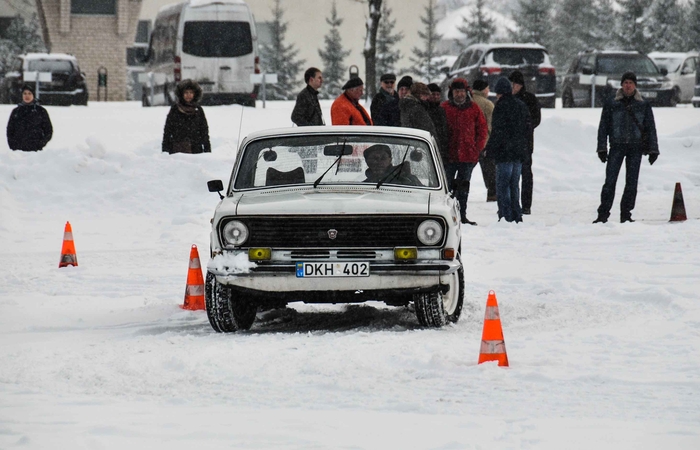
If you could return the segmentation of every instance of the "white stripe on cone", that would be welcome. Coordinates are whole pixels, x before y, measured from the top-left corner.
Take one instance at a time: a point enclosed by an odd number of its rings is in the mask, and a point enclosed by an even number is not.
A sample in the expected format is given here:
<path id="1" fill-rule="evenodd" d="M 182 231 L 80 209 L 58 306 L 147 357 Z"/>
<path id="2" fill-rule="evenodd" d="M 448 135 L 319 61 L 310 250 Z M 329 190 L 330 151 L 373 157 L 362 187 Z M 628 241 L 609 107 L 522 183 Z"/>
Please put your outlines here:
<path id="1" fill-rule="evenodd" d="M 480 354 L 506 354 L 505 344 L 504 340 L 489 340 L 491 341 L 482 340 Z"/>

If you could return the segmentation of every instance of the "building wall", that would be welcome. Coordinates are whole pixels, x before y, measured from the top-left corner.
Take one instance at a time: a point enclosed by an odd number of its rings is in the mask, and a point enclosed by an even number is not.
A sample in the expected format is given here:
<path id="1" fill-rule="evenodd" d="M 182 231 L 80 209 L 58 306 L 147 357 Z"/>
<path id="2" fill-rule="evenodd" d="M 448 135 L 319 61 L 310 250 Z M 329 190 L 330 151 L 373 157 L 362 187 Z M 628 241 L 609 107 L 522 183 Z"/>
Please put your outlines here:
<path id="1" fill-rule="evenodd" d="M 98 68 L 105 67 L 108 72 L 108 101 L 122 101 L 126 99 L 126 48 L 133 45 L 141 7 L 141 0 L 117 0 L 117 15 L 71 15 L 70 0 L 36 0 L 38 12 L 44 28 L 45 42 L 51 52 L 73 54 L 78 59 L 81 69 L 87 76 L 90 101 L 97 101 Z M 103 87 L 100 95 L 105 96 Z"/>

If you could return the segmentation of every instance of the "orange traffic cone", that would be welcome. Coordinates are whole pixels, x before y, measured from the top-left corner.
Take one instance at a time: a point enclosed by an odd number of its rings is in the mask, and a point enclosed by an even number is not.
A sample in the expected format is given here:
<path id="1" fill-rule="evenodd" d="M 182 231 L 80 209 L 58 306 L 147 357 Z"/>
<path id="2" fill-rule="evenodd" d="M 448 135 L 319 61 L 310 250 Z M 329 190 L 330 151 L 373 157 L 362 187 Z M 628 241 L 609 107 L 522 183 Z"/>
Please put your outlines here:
<path id="1" fill-rule="evenodd" d="M 199 255 L 196 245 L 192 245 L 190 255 L 189 266 L 186 289 L 184 299 L 184 303 L 180 308 L 191 310 L 205 310 L 204 291 L 204 284 Z"/>
<path id="2" fill-rule="evenodd" d="M 672 206 L 670 221 L 683 221 L 687 220 L 687 218 L 682 192 L 681 185 L 678 181 L 675 186 L 674 196 Z"/>
<path id="3" fill-rule="evenodd" d="M 498 361 L 498 366 L 509 366 L 508 361 L 497 301 L 496 296 L 494 291 L 489 291 L 486 308 L 483 332 L 480 352 L 478 364 L 488 361 Z"/>
<path id="4" fill-rule="evenodd" d="M 74 244 L 72 232 L 72 228 L 69 222 L 66 222 L 60 260 L 58 268 L 69 266 L 78 266 L 77 256 Z"/>

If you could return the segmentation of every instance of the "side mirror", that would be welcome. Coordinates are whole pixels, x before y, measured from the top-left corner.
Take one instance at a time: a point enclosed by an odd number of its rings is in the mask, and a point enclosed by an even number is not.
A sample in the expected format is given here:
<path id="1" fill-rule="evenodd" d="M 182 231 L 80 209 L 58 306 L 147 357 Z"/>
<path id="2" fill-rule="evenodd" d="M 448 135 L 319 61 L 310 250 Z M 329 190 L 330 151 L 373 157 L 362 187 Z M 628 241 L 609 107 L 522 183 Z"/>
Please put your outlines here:
<path id="1" fill-rule="evenodd" d="M 448 75 L 450 71 L 450 67 L 448 66 L 444 66 L 439 69 L 442 74 Z"/>
<path id="2" fill-rule="evenodd" d="M 581 69 L 581 73 L 585 75 L 593 75 L 593 69 L 592 69 L 588 67 L 585 67 Z"/>
<path id="3" fill-rule="evenodd" d="M 660 71 L 661 75 L 665 76 L 668 75 L 668 70 L 665 68 L 661 68 Z"/>
<path id="4" fill-rule="evenodd" d="M 225 197 L 221 194 L 221 192 L 224 188 L 223 189 L 223 184 L 221 180 L 211 180 L 207 182 L 207 184 L 209 192 L 217 192 L 221 200 Z"/>

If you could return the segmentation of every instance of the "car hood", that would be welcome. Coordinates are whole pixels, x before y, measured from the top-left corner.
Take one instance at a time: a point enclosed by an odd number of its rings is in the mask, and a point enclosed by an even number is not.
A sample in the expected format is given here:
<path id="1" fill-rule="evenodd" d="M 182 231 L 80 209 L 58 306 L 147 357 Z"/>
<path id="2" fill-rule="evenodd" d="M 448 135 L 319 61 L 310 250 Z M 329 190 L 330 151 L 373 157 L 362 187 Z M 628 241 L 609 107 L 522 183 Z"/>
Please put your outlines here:
<path id="1" fill-rule="evenodd" d="M 244 193 L 240 196 L 236 210 L 236 215 L 278 214 L 288 214 L 292 215 L 305 214 L 412 214 L 428 214 L 430 210 L 430 196 L 436 192 L 402 189 L 365 188 L 359 189 L 327 189 L 298 189 L 267 191 L 257 191 L 253 193 Z"/>

